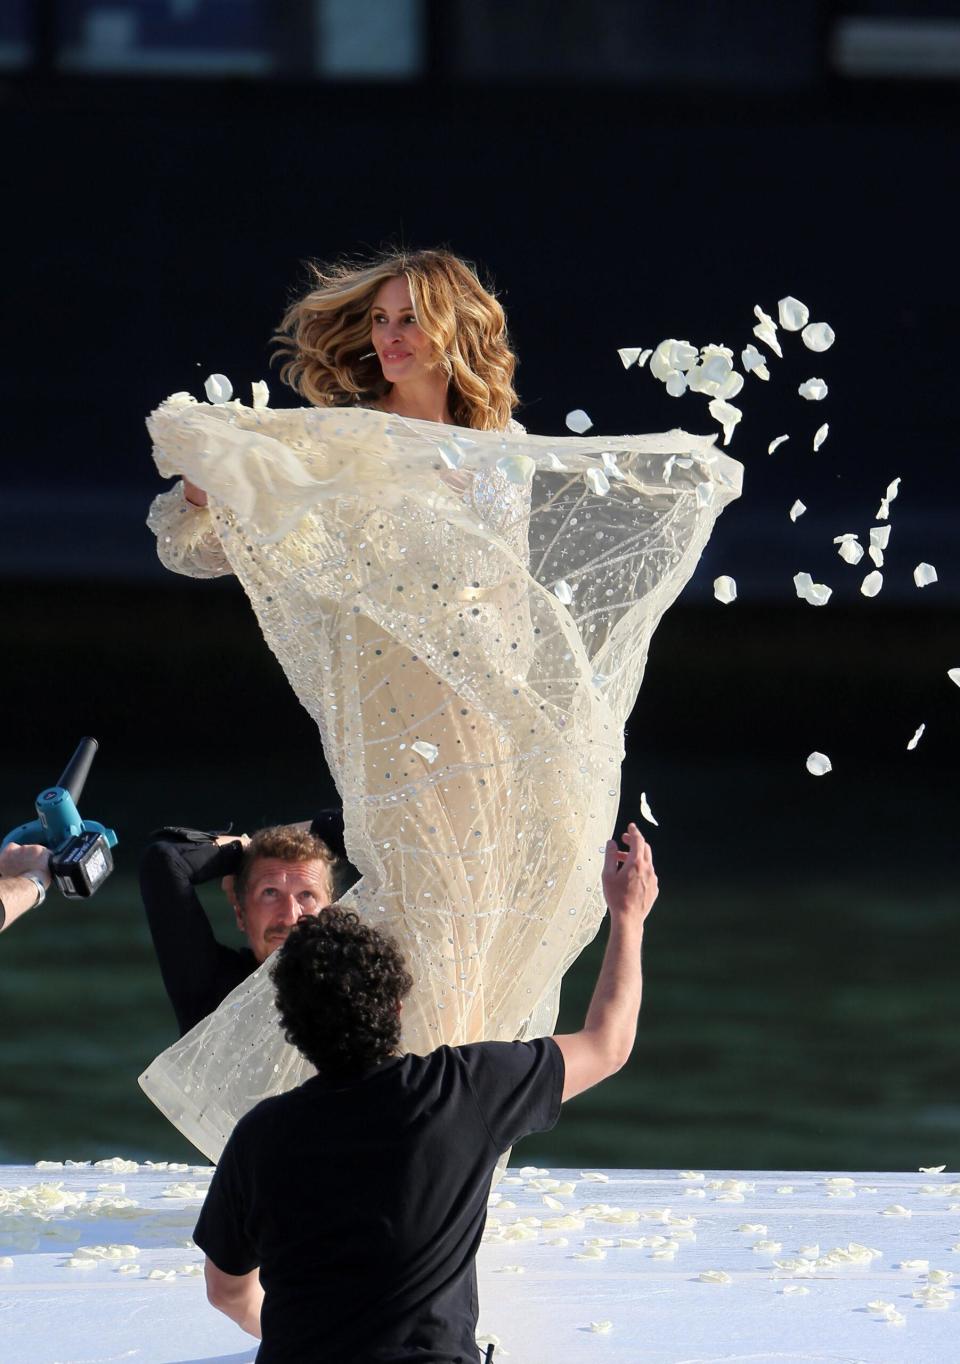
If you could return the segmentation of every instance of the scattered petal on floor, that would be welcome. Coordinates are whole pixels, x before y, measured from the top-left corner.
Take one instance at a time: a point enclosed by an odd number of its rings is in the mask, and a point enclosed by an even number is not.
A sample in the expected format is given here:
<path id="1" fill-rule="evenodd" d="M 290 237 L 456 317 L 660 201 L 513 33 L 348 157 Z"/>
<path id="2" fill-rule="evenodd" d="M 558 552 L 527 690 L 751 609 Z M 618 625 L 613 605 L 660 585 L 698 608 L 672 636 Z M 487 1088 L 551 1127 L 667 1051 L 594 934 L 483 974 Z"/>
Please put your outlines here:
<path id="1" fill-rule="evenodd" d="M 412 751 L 423 757 L 425 761 L 432 764 L 437 758 L 439 751 L 437 746 L 426 741 L 417 740 L 410 745 Z"/>
<path id="2" fill-rule="evenodd" d="M 573 592 L 569 583 L 565 580 L 561 579 L 556 582 L 553 589 L 555 595 L 561 603 L 568 606 L 572 604 L 573 600 Z"/>
<path id="3" fill-rule="evenodd" d="M 698 1277 L 701 1282 L 727 1285 L 733 1282 L 731 1276 L 724 1271 L 720 1270 L 708 1270 L 700 1273 Z"/>

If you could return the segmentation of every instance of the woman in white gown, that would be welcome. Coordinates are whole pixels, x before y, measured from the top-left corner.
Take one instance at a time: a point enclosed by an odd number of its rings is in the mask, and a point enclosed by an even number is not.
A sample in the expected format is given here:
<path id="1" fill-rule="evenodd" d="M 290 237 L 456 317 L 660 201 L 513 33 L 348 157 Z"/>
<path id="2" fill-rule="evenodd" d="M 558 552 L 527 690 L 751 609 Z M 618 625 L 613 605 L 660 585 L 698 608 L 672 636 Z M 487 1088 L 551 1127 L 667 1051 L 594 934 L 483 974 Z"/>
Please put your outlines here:
<path id="1" fill-rule="evenodd" d="M 313 406 L 271 410 L 257 385 L 253 408 L 224 399 L 208 405 L 174 394 L 149 419 L 159 469 L 183 481 L 156 499 L 149 515 L 161 558 L 171 570 L 201 577 L 234 572 L 246 590 L 268 643 L 321 734 L 326 759 L 343 801 L 347 851 L 363 877 L 343 901 L 393 934 L 406 954 L 416 984 L 404 1012 L 404 1045 L 415 1052 L 476 1039 L 509 1039 L 552 1031 L 562 974 L 600 926 L 600 856 L 617 814 L 624 723 L 637 695 L 652 630 L 692 573 L 718 512 L 740 491 L 740 467 L 705 438 L 677 431 L 657 436 L 549 439 L 527 435 L 511 418 L 513 363 L 501 307 L 466 264 L 446 252 L 418 252 L 317 274 L 316 287 L 290 309 L 283 323 L 284 376 Z M 215 1159 L 238 1117 L 262 1097 L 298 1083 L 310 1069 L 284 1042 L 275 1021 L 269 977 L 261 969 L 140 1077 L 146 1092 L 197 1146 Z"/>

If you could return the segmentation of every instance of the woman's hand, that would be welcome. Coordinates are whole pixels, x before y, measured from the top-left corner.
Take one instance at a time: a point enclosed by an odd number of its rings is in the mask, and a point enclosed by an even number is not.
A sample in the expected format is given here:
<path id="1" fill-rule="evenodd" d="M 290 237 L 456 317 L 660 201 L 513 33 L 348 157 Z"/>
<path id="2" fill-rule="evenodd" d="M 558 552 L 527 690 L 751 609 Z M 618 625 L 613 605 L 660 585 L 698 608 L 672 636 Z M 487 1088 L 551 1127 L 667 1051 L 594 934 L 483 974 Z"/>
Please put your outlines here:
<path id="1" fill-rule="evenodd" d="M 185 478 L 183 480 L 183 493 L 186 500 L 193 505 L 200 507 L 206 506 L 208 501 L 207 493 L 195 485 Z"/>

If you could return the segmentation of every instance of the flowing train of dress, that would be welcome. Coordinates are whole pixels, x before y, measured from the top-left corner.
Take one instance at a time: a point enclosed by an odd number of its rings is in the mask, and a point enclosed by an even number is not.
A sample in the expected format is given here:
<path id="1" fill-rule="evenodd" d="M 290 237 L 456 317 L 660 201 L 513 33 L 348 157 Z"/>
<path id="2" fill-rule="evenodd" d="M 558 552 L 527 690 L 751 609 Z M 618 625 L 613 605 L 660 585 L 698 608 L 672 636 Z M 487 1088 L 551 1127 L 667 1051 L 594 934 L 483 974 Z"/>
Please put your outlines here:
<path id="1" fill-rule="evenodd" d="M 617 812 L 624 723 L 637 695 L 652 629 L 691 575 L 720 509 L 739 493 L 741 468 L 704 438 L 677 431 L 655 436 L 562 439 L 457 429 L 361 409 L 251 409 L 235 402 L 210 407 L 177 394 L 149 422 L 160 472 L 182 474 L 209 492 L 210 509 L 192 509 L 176 487 L 156 500 L 149 519 L 167 567 L 199 576 L 236 573 L 296 694 L 319 726 L 325 755 L 344 806 L 346 850 L 363 877 L 343 901 L 397 938 L 416 982 L 404 1010 L 403 1045 L 419 1053 L 444 1043 L 538 1035 L 553 1028 L 560 978 L 601 923 L 598 867 Z M 215 1159 L 238 1117 L 262 1097 L 301 1082 L 311 1068 L 279 1035 L 268 974 L 262 967 L 211 1015 L 154 1062 L 140 1079 L 145 1091 L 196 1146 Z"/>

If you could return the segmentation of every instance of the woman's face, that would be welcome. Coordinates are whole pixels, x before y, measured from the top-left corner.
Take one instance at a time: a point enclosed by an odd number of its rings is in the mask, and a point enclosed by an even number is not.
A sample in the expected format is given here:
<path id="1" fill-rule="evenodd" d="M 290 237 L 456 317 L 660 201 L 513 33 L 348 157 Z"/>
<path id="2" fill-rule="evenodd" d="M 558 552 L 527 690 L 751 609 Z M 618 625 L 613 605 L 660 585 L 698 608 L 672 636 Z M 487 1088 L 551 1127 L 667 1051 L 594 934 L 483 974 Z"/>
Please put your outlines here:
<path id="1" fill-rule="evenodd" d="M 371 311 L 371 338 L 382 368 L 384 379 L 389 383 L 404 383 L 424 377 L 433 367 L 431 344 L 418 325 L 414 313 L 407 278 L 403 276 L 386 280 L 375 296 Z"/>

